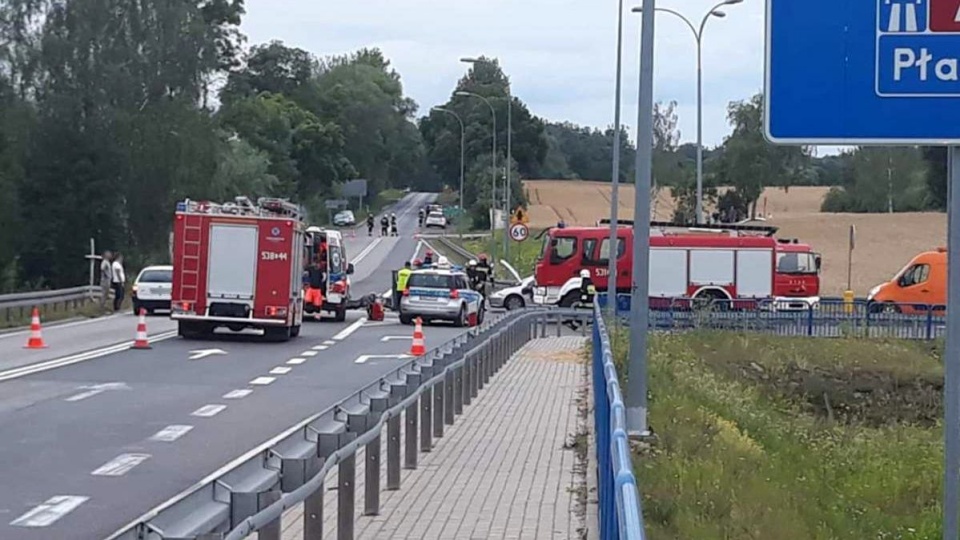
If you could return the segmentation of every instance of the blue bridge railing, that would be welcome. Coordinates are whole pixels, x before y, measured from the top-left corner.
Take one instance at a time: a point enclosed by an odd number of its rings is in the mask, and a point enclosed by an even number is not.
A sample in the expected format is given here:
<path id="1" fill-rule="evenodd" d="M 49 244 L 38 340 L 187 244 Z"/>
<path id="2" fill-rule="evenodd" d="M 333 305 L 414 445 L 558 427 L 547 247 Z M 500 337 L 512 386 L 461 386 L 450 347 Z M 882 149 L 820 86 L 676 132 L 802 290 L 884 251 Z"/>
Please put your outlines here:
<path id="1" fill-rule="evenodd" d="M 650 326 L 651 330 L 674 331 L 701 329 L 752 331 L 789 336 L 889 338 L 931 340 L 945 336 L 945 306 L 933 305 L 878 303 L 861 300 L 846 303 L 841 299 L 822 299 L 815 304 L 798 307 L 773 300 L 712 300 L 699 302 L 694 300 L 675 298 L 650 298 Z M 617 294 L 617 313 L 622 316 L 629 315 L 631 295 Z M 607 293 L 599 293 L 596 302 L 603 309 L 607 303 Z"/>
<path id="2" fill-rule="evenodd" d="M 594 309 L 592 351 L 592 377 L 595 400 L 594 415 L 598 470 L 599 527 L 601 540 L 644 540 L 645 536 L 640 496 L 632 465 L 630 447 L 627 437 L 625 411 L 623 396 L 613 358 L 611 343 L 598 304 Z"/>

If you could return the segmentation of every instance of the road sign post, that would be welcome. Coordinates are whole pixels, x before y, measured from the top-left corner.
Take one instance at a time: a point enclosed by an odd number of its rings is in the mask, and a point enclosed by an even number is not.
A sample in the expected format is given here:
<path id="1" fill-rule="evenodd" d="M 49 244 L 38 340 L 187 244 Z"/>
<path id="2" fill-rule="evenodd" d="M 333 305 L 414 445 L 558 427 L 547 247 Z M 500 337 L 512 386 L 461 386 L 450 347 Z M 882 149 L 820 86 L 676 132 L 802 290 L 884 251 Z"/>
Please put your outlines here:
<path id="1" fill-rule="evenodd" d="M 948 265 L 944 401 L 944 459 L 943 540 L 960 539 L 960 106 L 960 0 L 767 0 L 764 133 L 771 142 L 784 144 L 825 145 L 948 145 Z"/>

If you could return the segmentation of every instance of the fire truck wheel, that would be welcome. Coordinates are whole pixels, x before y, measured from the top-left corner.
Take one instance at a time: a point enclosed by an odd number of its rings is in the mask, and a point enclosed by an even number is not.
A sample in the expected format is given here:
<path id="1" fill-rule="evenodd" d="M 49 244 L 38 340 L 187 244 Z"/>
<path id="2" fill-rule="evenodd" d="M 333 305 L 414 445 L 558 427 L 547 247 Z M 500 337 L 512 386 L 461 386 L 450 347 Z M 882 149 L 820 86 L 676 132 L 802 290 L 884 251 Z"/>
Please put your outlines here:
<path id="1" fill-rule="evenodd" d="M 213 332 L 213 329 L 201 322 L 180 321 L 178 324 L 178 335 L 186 339 L 200 339 Z"/>
<path id="2" fill-rule="evenodd" d="M 300 335 L 301 329 L 301 325 L 294 325 L 290 330 L 290 336 L 294 338 L 298 337 Z"/>
<path id="3" fill-rule="evenodd" d="M 579 300 L 579 290 L 575 290 L 567 293 L 560 301 L 559 306 L 563 308 L 569 308 L 573 307 L 575 303 Z"/>
<path id="4" fill-rule="evenodd" d="M 266 327 L 264 330 L 264 338 L 273 342 L 283 342 L 290 339 L 292 332 L 292 328 L 288 327 Z"/>
<path id="5" fill-rule="evenodd" d="M 730 300 L 726 295 L 716 290 L 705 290 L 693 298 L 691 304 L 694 309 L 702 310 L 727 311 L 732 307 Z"/>
<path id="6" fill-rule="evenodd" d="M 335 321 L 338 322 L 344 322 L 346 318 L 346 307 L 342 306 L 335 311 Z"/>

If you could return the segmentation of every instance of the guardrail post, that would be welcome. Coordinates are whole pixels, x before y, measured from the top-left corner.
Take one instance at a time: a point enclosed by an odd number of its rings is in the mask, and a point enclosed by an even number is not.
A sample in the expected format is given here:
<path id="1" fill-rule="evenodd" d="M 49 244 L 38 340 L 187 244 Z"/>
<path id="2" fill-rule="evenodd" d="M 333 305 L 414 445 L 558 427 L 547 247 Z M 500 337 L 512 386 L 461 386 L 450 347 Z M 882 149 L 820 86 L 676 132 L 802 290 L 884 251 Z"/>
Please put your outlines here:
<path id="1" fill-rule="evenodd" d="M 405 468 L 412 470 L 417 469 L 418 457 L 418 402 L 416 401 L 407 406 L 404 413 L 405 419 L 405 441 L 404 458 Z M 408 393 L 409 396 L 419 386 L 420 380 L 420 374 L 407 374 L 408 388 L 412 388 Z M 411 384 L 411 380 L 416 381 Z"/>
<path id="2" fill-rule="evenodd" d="M 433 412 L 433 434 L 434 438 L 442 438 L 444 434 L 444 427 L 445 403 L 446 398 L 445 393 L 446 383 L 446 375 L 444 375 L 444 380 L 434 385 L 433 390 L 434 395 Z"/>
<path id="3" fill-rule="evenodd" d="M 401 474 L 400 469 L 401 463 L 401 415 L 398 413 L 389 418 L 387 422 L 387 490 L 399 490 L 401 485 Z M 390 390 L 391 396 L 390 404 L 393 406 L 401 402 L 405 395 L 406 386 L 402 385 L 393 385 Z"/>
<path id="4" fill-rule="evenodd" d="M 549 315 L 545 314 L 542 318 L 539 319 L 540 327 L 540 338 L 542 339 L 546 338 L 547 326 L 549 319 Z"/>
<path id="5" fill-rule="evenodd" d="M 461 371 L 461 380 L 462 384 L 461 389 L 461 414 L 463 411 L 463 406 L 467 406 L 471 404 L 472 390 L 472 365 L 477 355 L 476 348 L 465 355 L 465 359 Z"/>
<path id="6" fill-rule="evenodd" d="M 484 345 L 478 358 L 477 368 L 476 389 L 474 393 L 474 397 L 477 397 L 479 390 L 483 389 L 486 379 L 486 375 L 489 368 L 493 345 L 493 336 Z"/>
<path id="7" fill-rule="evenodd" d="M 364 474 L 365 478 L 364 509 L 364 516 L 379 515 L 380 497 L 381 447 L 381 434 L 378 428 L 377 436 L 365 446 L 365 463 Z M 368 429 L 375 424 L 377 419 L 389 408 L 389 393 L 385 392 L 378 396 L 371 396 L 370 401 L 370 413 L 368 417 Z"/>
<path id="8" fill-rule="evenodd" d="M 281 517 L 278 516 L 275 520 L 263 527 L 258 532 L 258 540 L 281 540 Z M 278 490 L 260 493 L 258 497 L 258 511 L 262 511 L 272 504 L 280 500 L 282 493 Z"/>
<path id="9" fill-rule="evenodd" d="M 477 353 L 473 358 L 471 367 L 470 394 L 471 400 L 477 397 L 480 386 L 481 371 L 483 359 L 488 342 L 487 342 L 482 345 Z"/>
<path id="10" fill-rule="evenodd" d="M 464 366 L 466 365 L 467 357 L 465 352 L 463 356 L 464 363 L 460 367 L 453 370 L 453 401 L 454 415 L 463 415 L 464 395 Z"/>
<path id="11" fill-rule="evenodd" d="M 305 500 L 303 514 L 304 540 L 322 540 L 323 534 L 323 506 L 325 491 L 325 484 L 321 483 L 320 488 Z M 318 464 L 317 472 L 322 469 L 325 461 L 339 446 L 340 434 L 321 433 L 318 437 L 318 454 L 321 458 Z"/>
<path id="12" fill-rule="evenodd" d="M 340 462 L 338 470 L 338 497 L 337 540 L 353 540 L 354 532 L 356 455 L 351 453 Z"/>
<path id="13" fill-rule="evenodd" d="M 432 448 L 432 409 L 433 391 L 432 386 L 425 386 L 420 396 L 420 416 L 421 414 L 420 450 L 425 453 L 430 452 Z M 432 367 L 428 366 L 422 366 L 424 379 L 429 379 L 432 375 Z"/>
<path id="14" fill-rule="evenodd" d="M 453 369 L 449 369 L 445 374 L 444 381 L 444 392 L 445 396 L 444 403 L 444 422 L 448 425 L 453 425 L 455 421 L 455 404 L 456 400 L 455 393 L 455 377 Z"/>

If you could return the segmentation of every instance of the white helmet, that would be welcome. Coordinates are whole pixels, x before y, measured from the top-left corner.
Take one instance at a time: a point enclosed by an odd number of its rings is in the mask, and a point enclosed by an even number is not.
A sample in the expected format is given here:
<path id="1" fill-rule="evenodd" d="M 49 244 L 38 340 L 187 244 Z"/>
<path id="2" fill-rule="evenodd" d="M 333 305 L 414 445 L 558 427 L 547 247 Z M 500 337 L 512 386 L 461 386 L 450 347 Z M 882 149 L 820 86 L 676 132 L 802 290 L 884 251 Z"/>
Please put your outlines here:
<path id="1" fill-rule="evenodd" d="M 472 267 L 477 265 L 477 261 L 473 259 L 470 259 L 467 264 Z"/>
<path id="2" fill-rule="evenodd" d="M 590 274 L 589 270 L 585 269 L 582 269 L 580 272 L 580 277 L 584 279 L 590 278 Z"/>
<path id="3" fill-rule="evenodd" d="M 436 265 L 439 267 L 448 266 L 449 262 L 447 258 L 446 257 L 441 255 L 438 259 Z"/>
<path id="4" fill-rule="evenodd" d="M 306 233 L 314 234 L 322 232 L 322 229 L 318 226 L 311 226 L 306 229 Z"/>

